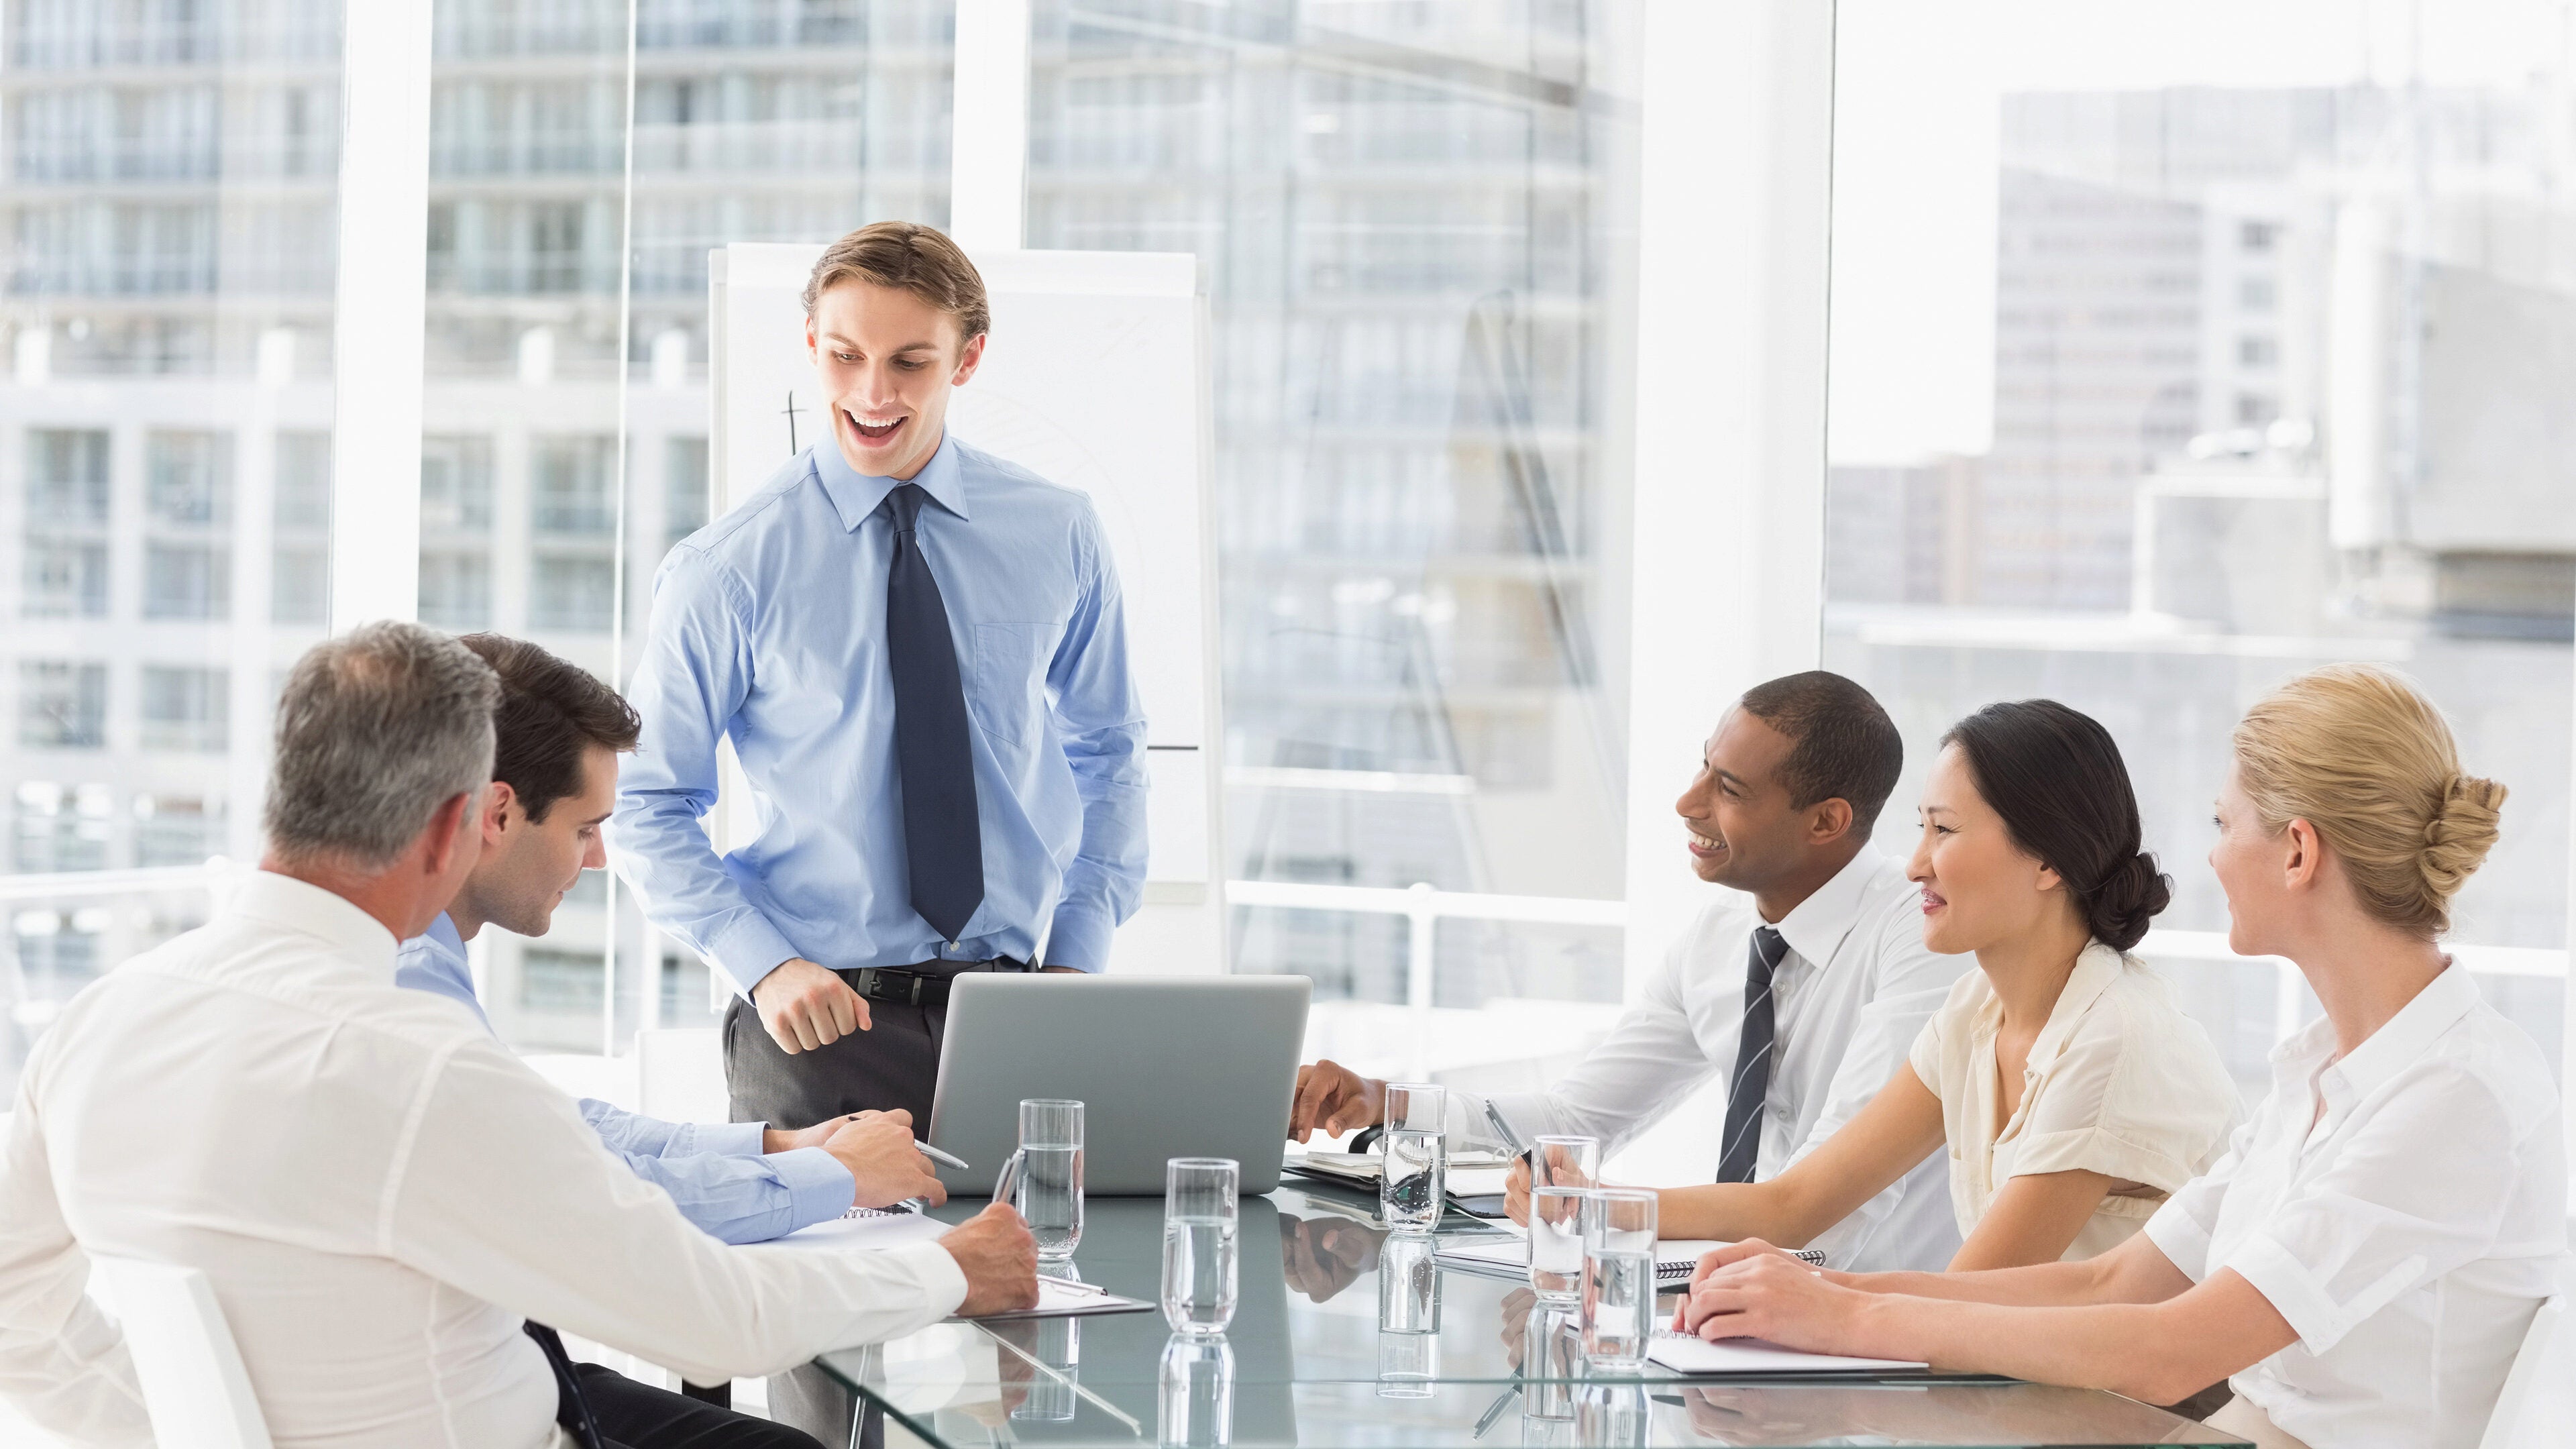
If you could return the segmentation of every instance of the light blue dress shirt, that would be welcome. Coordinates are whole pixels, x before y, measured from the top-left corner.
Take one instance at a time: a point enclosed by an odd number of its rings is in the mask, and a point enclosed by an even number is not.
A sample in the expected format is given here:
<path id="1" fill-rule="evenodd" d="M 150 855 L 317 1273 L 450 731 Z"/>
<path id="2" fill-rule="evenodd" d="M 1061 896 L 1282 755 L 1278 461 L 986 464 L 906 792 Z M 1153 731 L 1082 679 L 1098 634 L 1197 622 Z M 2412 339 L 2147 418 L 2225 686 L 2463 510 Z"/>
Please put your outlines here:
<path id="1" fill-rule="evenodd" d="M 676 1124 L 624 1111 L 608 1103 L 584 1098 L 578 1108 L 608 1148 L 641 1177 L 663 1188 L 690 1221 L 720 1240 L 735 1244 L 764 1241 L 843 1214 L 854 1200 L 855 1180 L 837 1158 L 817 1147 L 763 1155 L 763 1123 Z M 396 984 L 449 997 L 466 1005 L 489 1030 L 491 1025 L 475 993 L 465 947 L 449 916 L 442 912 L 423 935 L 402 943 L 397 954 Z"/>
<path id="2" fill-rule="evenodd" d="M 856 474 L 829 440 L 792 459 L 758 494 L 672 549 L 658 576 L 647 640 L 628 694 L 643 723 L 640 750 L 623 761 L 611 837 L 616 865 L 656 925 L 720 967 L 743 995 L 780 963 L 797 956 L 837 969 L 1009 956 L 1034 961 L 1042 937 L 1046 964 L 1096 970 L 1104 966 L 1113 931 L 1138 905 L 1146 856 L 1144 718 L 1128 669 L 1120 590 L 1099 520 L 1087 498 L 947 437 L 914 481 L 929 495 L 916 527 L 948 615 L 969 714 L 986 894 L 958 942 L 946 942 L 911 908 L 893 742 L 894 702 L 886 652 L 885 605 L 893 526 L 882 505 L 895 480 Z M 719 858 L 700 823 L 717 795 L 717 742 L 730 735 L 752 789 L 750 838 Z"/>

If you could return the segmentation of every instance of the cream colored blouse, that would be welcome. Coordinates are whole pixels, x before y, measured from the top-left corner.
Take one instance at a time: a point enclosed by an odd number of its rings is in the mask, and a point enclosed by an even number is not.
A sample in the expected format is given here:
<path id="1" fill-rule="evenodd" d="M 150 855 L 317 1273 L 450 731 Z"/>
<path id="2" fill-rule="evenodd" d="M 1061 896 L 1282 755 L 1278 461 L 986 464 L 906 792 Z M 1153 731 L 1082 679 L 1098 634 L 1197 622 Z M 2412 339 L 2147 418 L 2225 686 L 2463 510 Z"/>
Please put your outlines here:
<path id="1" fill-rule="evenodd" d="M 2206 1032 L 2175 1005 L 2165 980 L 2144 965 L 2097 940 L 2083 951 L 2029 1055 L 2020 1106 L 1997 1130 L 2000 1085 L 1995 1047 L 2003 1010 L 1983 970 L 1967 971 L 1919 1034 L 1908 1057 L 1915 1074 L 1942 1102 L 1953 1208 L 1963 1237 L 1973 1231 L 2001 1186 L 2015 1176 L 2090 1169 L 2120 1181 L 2062 1255 L 2067 1262 L 2094 1258 L 2136 1232 L 2167 1197 L 2217 1159 L 2239 1115 L 2238 1093 Z"/>

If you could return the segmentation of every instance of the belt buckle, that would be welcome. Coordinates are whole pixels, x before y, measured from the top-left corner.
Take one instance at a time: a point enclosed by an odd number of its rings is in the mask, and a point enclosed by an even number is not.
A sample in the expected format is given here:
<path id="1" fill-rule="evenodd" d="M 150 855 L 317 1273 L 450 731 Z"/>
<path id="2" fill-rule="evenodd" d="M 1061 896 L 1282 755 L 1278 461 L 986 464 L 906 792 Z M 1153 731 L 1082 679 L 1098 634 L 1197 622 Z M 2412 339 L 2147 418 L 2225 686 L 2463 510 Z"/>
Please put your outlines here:
<path id="1" fill-rule="evenodd" d="M 911 987 L 907 1004 L 916 1007 L 921 1006 L 924 985 L 927 978 L 925 973 L 914 972 L 908 973 L 911 977 Z"/>

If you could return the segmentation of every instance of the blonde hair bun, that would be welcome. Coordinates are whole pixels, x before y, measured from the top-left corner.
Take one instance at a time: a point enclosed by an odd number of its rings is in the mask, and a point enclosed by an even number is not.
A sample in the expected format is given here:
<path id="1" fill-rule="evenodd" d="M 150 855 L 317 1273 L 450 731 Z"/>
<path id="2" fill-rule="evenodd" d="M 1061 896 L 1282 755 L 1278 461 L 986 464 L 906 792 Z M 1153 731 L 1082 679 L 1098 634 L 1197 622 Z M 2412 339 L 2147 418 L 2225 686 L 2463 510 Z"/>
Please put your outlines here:
<path id="1" fill-rule="evenodd" d="M 2427 888 L 2447 901 L 2483 863 L 2499 836 L 2500 811 L 2508 792 L 2504 786 L 2492 780 L 2461 774 L 2453 777 L 2445 788 L 2440 808 L 2433 813 L 2423 829 L 2420 865 Z"/>
<path id="2" fill-rule="evenodd" d="M 2293 819 L 2306 819 L 2337 858 L 2366 910 L 2386 923 L 2434 937 L 2449 929 L 2449 903 L 2497 843 L 2505 786 L 2461 771 L 2454 735 L 2439 710 L 2411 680 L 2380 665 L 2340 664 L 2316 668 L 2289 681 L 2250 709 L 2233 734 L 2238 778 L 2266 829 L 2276 832 Z"/>

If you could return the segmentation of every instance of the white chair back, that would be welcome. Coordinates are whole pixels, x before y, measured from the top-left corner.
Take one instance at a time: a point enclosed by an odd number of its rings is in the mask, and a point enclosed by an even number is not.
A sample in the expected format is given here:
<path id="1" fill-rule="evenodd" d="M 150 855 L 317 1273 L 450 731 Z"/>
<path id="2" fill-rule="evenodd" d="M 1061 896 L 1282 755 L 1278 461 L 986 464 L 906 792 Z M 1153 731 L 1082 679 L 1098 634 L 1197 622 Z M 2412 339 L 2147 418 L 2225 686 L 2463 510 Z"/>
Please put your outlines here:
<path id="1" fill-rule="evenodd" d="M 235 1342 L 205 1275 L 196 1269 L 92 1253 L 91 1291 L 118 1321 L 137 1374 L 160 1449 L 271 1449 L 272 1441 Z"/>
<path id="2" fill-rule="evenodd" d="M 2576 1282 L 2576 1265 L 2562 1265 L 2559 1291 L 2543 1303 L 2534 1316 L 2480 1442 L 2480 1449 L 2551 1449 L 2564 1444 L 2568 1424 L 2576 1421 L 2576 1315 L 2571 1315 L 2571 1282 Z"/>

